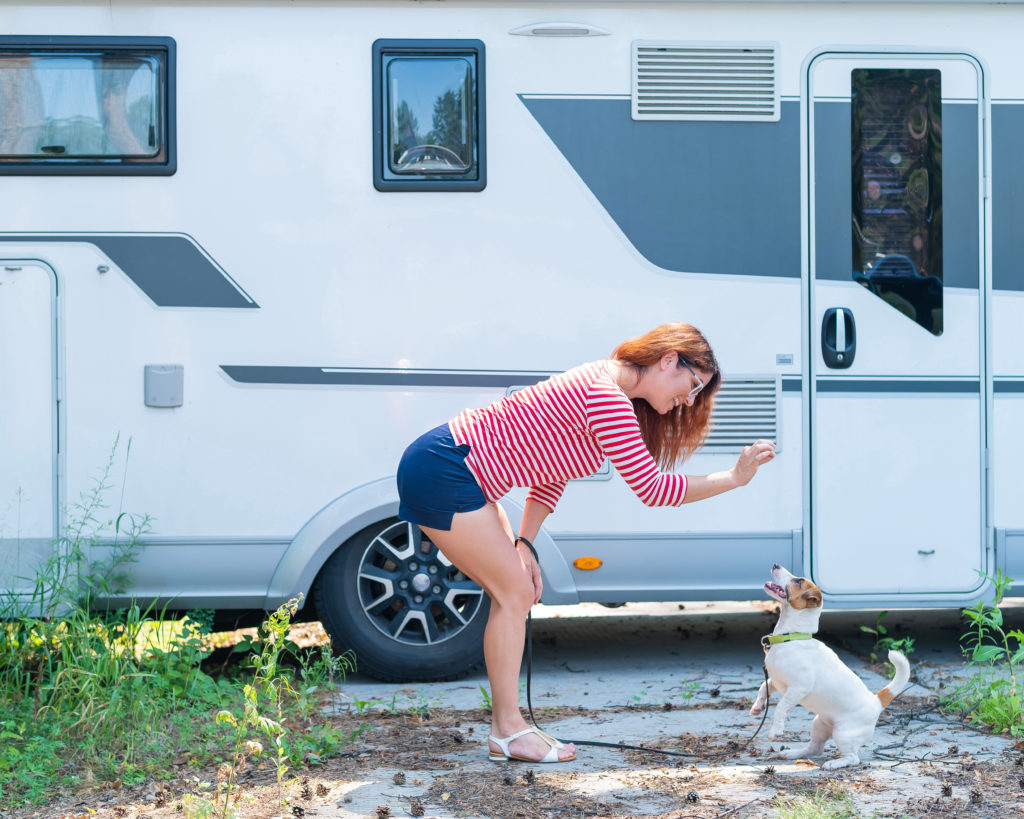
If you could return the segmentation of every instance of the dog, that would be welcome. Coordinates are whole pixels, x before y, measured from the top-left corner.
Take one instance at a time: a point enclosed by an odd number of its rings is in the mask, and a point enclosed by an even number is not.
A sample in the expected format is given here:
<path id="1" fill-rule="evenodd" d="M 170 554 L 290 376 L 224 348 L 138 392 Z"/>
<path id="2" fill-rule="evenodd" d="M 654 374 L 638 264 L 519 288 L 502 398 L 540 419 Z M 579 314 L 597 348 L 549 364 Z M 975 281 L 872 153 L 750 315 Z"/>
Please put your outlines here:
<path id="1" fill-rule="evenodd" d="M 836 769 L 860 763 L 859 751 L 872 737 L 877 720 L 882 711 L 908 685 L 910 665 L 902 652 L 890 651 L 887 656 L 896 669 L 894 679 L 876 694 L 872 693 L 829 647 L 813 638 L 822 610 L 822 594 L 820 588 L 808 579 L 795 576 L 777 563 L 771 569 L 772 581 L 764 585 L 766 593 L 781 604 L 780 618 L 773 633 L 762 638 L 768 679 L 760 688 L 749 714 L 758 715 L 764 711 L 768 697 L 774 690 L 781 693 L 767 738 L 782 736 L 789 711 L 799 703 L 815 713 L 809 743 L 804 747 L 783 752 L 783 758 L 794 759 L 820 755 L 827 740 L 833 737 L 842 755 L 822 763 L 822 769 Z"/>

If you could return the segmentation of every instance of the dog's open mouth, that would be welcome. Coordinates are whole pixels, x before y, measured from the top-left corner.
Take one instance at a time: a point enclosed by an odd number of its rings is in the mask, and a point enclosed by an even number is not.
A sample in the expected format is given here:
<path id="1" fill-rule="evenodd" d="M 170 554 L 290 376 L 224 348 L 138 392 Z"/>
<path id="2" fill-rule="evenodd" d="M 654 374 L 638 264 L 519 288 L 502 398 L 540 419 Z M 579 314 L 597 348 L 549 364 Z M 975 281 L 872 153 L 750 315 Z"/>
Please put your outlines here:
<path id="1" fill-rule="evenodd" d="M 773 582 L 768 582 L 764 584 L 765 590 L 769 593 L 774 595 L 782 599 L 787 599 L 788 595 L 783 587 Z"/>

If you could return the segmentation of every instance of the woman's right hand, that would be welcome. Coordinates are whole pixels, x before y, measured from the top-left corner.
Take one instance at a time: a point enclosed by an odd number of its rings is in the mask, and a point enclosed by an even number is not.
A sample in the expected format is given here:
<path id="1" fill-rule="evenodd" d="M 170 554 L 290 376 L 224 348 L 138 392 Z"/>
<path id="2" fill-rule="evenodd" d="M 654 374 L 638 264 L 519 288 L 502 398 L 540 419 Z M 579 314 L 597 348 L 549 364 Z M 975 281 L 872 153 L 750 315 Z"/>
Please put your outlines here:
<path id="1" fill-rule="evenodd" d="M 737 486 L 743 486 L 750 482 L 760 466 L 772 460 L 775 456 L 775 442 L 760 439 L 743 449 L 732 471 L 733 471 Z"/>

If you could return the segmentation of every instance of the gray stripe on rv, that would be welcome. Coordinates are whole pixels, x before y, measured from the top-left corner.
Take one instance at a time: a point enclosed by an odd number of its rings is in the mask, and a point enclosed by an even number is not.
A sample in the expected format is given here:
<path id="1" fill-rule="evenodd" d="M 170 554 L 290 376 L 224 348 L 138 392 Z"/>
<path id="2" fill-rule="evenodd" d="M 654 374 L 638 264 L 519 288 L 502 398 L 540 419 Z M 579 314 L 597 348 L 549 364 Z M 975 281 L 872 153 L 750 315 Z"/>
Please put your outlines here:
<path id="1" fill-rule="evenodd" d="M 502 388 L 531 385 L 550 377 L 553 373 L 514 371 L 430 370 L 376 369 L 372 370 L 294 366 L 221 365 L 221 369 L 233 380 L 239 383 L 270 385 L 322 385 L 380 387 L 427 387 Z M 979 381 L 901 379 L 897 380 L 844 378 L 828 379 L 818 378 L 815 385 L 819 392 L 954 393 L 979 393 Z M 782 391 L 800 391 L 802 381 L 798 378 L 782 378 Z M 1015 391 L 1015 385 L 1001 390 L 997 383 L 996 391 Z"/>
<path id="2" fill-rule="evenodd" d="M 158 307 L 190 307 L 259 308 L 258 304 L 252 299 L 188 237 L 180 235 L 99 235 L 40 234 L 0 235 L 1 242 L 34 243 L 68 242 L 93 244 L 123 271 Z"/>
<path id="3" fill-rule="evenodd" d="M 1024 233 L 1020 228 L 1024 221 L 1024 156 L 1020 149 L 1024 128 L 1024 104 L 993 104 L 991 108 L 992 128 L 992 198 L 993 262 L 992 280 L 994 289 L 1024 291 Z"/>
<path id="4" fill-rule="evenodd" d="M 957 393 L 978 394 L 980 390 L 980 383 L 975 381 L 931 380 L 860 380 L 851 378 L 843 379 L 819 379 L 815 382 L 817 392 L 894 393 Z"/>
<path id="5" fill-rule="evenodd" d="M 521 100 L 636 249 L 651 262 L 670 271 L 799 277 L 801 272 L 799 102 L 783 100 L 779 122 L 721 122 L 633 121 L 628 100 L 562 98 L 544 99 L 520 96 Z"/>
<path id="6" fill-rule="evenodd" d="M 780 122 L 633 122 L 628 101 L 569 98 L 532 98 L 521 94 L 520 99 L 636 249 L 653 264 L 676 271 L 796 277 L 800 276 L 799 101 L 782 101 Z M 955 287 L 978 288 L 979 240 L 975 229 L 979 219 L 977 105 L 944 105 L 944 284 Z M 851 280 L 851 235 L 850 103 L 826 102 L 815 106 L 817 266 L 819 279 Z M 1024 130 L 1024 106 L 993 106 L 994 212 L 994 286 L 1000 289 L 1024 290 L 1024 268 L 1013 262 L 1024 257 L 1024 241 L 1012 227 L 1024 220 L 1024 198 L 1014 195 L 1024 184 L 1024 157 L 1010 145 Z"/>
<path id="7" fill-rule="evenodd" d="M 272 384 L 419 387 L 475 387 L 502 388 L 532 385 L 550 377 L 553 373 L 498 371 L 479 371 L 371 370 L 293 366 L 267 366 L 221 365 L 221 369 L 236 382 L 254 384 Z"/>

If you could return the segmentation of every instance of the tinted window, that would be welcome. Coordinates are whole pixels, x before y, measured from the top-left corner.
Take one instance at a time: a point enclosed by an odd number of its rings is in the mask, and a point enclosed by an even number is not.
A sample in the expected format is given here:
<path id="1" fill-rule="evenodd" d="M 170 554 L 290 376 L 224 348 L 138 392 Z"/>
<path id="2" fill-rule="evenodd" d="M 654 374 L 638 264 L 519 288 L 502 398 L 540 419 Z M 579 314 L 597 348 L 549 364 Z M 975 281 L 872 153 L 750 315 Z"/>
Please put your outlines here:
<path id="1" fill-rule="evenodd" d="M 387 67 L 389 110 L 388 125 L 389 143 L 389 169 L 396 174 L 419 174 L 447 178 L 457 178 L 474 173 L 476 161 L 474 130 L 473 60 L 465 58 L 396 58 L 388 60 Z"/>
<path id="2" fill-rule="evenodd" d="M 942 116 L 940 71 L 935 69 L 857 69 L 852 72 L 852 144 L 853 278 L 899 311 L 937 336 L 943 331 L 942 182 Z"/>
<path id="3" fill-rule="evenodd" d="M 379 41 L 374 46 L 375 98 L 375 185 L 382 190 L 480 190 L 484 187 L 483 156 L 482 64 L 483 46 L 478 41 Z"/>
<path id="4" fill-rule="evenodd" d="M 0 172 L 125 172 L 126 166 L 134 166 L 134 172 L 174 172 L 169 153 L 169 47 L 163 44 L 158 48 L 87 45 L 34 47 L 0 43 Z"/>

